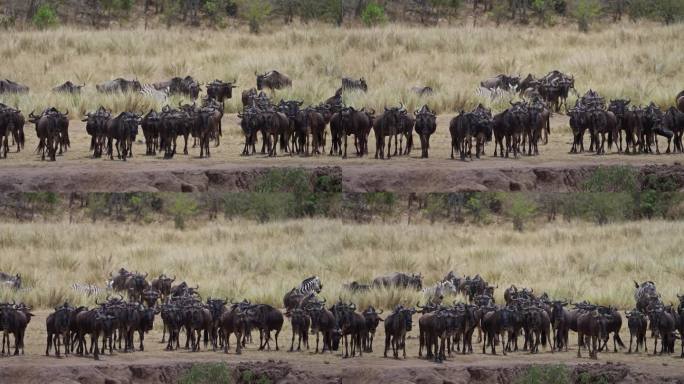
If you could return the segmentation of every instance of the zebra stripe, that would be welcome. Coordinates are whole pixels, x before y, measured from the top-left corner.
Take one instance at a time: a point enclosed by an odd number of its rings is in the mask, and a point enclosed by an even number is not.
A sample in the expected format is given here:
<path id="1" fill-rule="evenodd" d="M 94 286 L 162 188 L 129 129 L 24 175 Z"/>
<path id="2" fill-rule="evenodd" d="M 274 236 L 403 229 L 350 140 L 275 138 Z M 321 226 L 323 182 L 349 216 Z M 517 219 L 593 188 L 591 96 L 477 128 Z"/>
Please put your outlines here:
<path id="1" fill-rule="evenodd" d="M 510 100 L 514 98 L 516 94 L 515 90 L 507 91 L 500 88 L 489 89 L 482 87 L 478 87 L 475 91 L 475 95 L 480 98 L 485 98 L 494 101 L 498 100 L 503 102 L 506 98 Z"/>
<path id="2" fill-rule="evenodd" d="M 143 96 L 152 98 L 156 100 L 157 102 L 162 104 L 167 102 L 168 100 L 170 89 L 167 87 L 161 90 L 156 89 L 153 85 L 149 84 L 143 84 L 140 92 Z"/>
<path id="3" fill-rule="evenodd" d="M 295 288 L 295 293 L 303 295 L 307 295 L 314 292 L 319 291 L 322 287 L 320 279 L 318 276 L 315 276 L 304 280 L 299 286 Z"/>
<path id="4" fill-rule="evenodd" d="M 89 296 L 102 294 L 107 292 L 107 288 L 102 288 L 92 284 L 72 283 L 71 288 L 77 293 Z"/>

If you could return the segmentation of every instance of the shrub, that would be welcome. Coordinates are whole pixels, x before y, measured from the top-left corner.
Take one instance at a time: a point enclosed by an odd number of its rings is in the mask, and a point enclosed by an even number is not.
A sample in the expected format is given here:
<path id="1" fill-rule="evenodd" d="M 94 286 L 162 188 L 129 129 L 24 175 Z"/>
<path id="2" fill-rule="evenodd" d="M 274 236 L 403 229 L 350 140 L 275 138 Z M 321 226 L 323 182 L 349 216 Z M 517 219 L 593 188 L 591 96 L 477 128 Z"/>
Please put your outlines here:
<path id="1" fill-rule="evenodd" d="M 59 22 L 55 9 L 49 4 L 42 4 L 37 10 L 32 19 L 33 24 L 40 29 L 44 29 L 56 26 Z"/>
<path id="2" fill-rule="evenodd" d="M 543 384 L 547 383 L 562 384 L 568 384 L 572 383 L 570 370 L 565 365 L 557 365 L 537 366 L 536 365 L 530 367 L 522 374 L 515 379 L 514 383 L 519 384 Z"/>
<path id="3" fill-rule="evenodd" d="M 506 211 L 507 215 L 512 219 L 515 230 L 523 232 L 524 228 L 524 223 L 536 213 L 537 206 L 534 201 L 530 200 L 524 194 L 514 193 L 509 198 L 509 205 Z"/>
<path id="4" fill-rule="evenodd" d="M 272 8 L 270 3 L 265 0 L 242 0 L 239 4 L 239 8 L 241 11 L 244 18 L 248 20 L 249 24 L 250 32 L 257 34 L 260 32 L 262 22 L 271 14 Z"/>
<path id="5" fill-rule="evenodd" d="M 177 381 L 178 384 L 229 384 L 232 382 L 229 368 L 226 363 L 202 363 L 200 364 L 195 364 L 184 374 Z"/>
<path id="6" fill-rule="evenodd" d="M 573 15 L 577 22 L 579 30 L 583 32 L 588 32 L 591 22 L 599 16 L 601 11 L 601 5 L 598 0 L 577 0 L 573 11 Z"/>
<path id="7" fill-rule="evenodd" d="M 588 192 L 620 192 L 633 193 L 638 190 L 637 172 L 634 168 L 627 166 L 611 166 L 609 167 L 598 167 L 583 184 L 583 189 Z"/>
<path id="8" fill-rule="evenodd" d="M 185 229 L 185 222 L 187 217 L 195 213 L 198 206 L 197 201 L 192 196 L 181 193 L 176 193 L 172 195 L 170 203 L 167 208 L 169 213 L 173 216 L 175 228 L 181 230 Z"/>
<path id="9" fill-rule="evenodd" d="M 370 2 L 362 11 L 361 18 L 363 22 L 366 26 L 373 26 L 381 24 L 387 22 L 387 17 L 384 8 L 380 5 L 374 2 Z"/>

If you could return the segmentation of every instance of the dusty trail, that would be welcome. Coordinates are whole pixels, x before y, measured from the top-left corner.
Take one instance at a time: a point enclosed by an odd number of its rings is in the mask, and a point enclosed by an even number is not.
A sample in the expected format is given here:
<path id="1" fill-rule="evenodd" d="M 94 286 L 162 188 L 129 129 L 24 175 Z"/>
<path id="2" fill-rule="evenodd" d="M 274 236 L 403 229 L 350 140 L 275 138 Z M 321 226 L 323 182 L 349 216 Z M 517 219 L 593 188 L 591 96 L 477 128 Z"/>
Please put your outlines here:
<path id="1" fill-rule="evenodd" d="M 279 383 L 375 383 L 379 382 L 410 383 L 509 383 L 513 378 L 532 364 L 565 364 L 576 374 L 587 371 L 592 376 L 603 375 L 611 383 L 680 383 L 684 381 L 684 361 L 676 354 L 672 356 L 654 356 L 650 354 L 600 353 L 598 361 L 588 359 L 586 351 L 581 359 L 576 358 L 576 336 L 572 334 L 570 352 L 552 353 L 547 349 L 536 355 L 520 352 L 494 356 L 481 354 L 481 344 L 474 344 L 475 354 L 451 356 L 446 363 L 438 364 L 417 358 L 417 329 L 413 329 L 407 343 L 407 360 L 383 359 L 384 331 L 381 324 L 375 339 L 374 351 L 361 358 L 343 359 L 339 353 L 314 354 L 310 351 L 288 353 L 291 335 L 288 320 L 279 338 L 280 351 L 259 352 L 254 345 L 249 345 L 239 357 L 231 350 L 229 354 L 204 350 L 193 353 L 183 350 L 168 352 L 163 350 L 165 344 L 161 344 L 161 320 L 157 317 L 155 330 L 145 337 L 145 352 L 106 354 L 99 362 L 90 358 L 72 356 L 65 358 L 45 357 L 45 321 L 48 311 L 35 311 L 37 316 L 29 324 L 26 341 L 26 356 L 0 358 L 0 383 L 172 383 L 195 362 L 225 362 L 236 371 L 250 370 L 255 373 L 264 374 Z M 624 328 L 621 336 L 628 344 L 629 336 Z M 652 341 L 648 340 L 651 353 Z"/>
<path id="2" fill-rule="evenodd" d="M 145 146 L 142 140 L 134 144 L 134 157 L 127 162 L 90 158 L 88 137 L 81 121 L 71 121 L 70 127 L 71 149 L 55 162 L 44 162 L 33 152 L 36 142 L 33 125 L 26 125 L 27 141 L 26 150 L 19 153 L 10 152 L 8 160 L 0 160 L 0 192 L 27 191 L 83 192 L 150 191 L 246 191 L 258 177 L 273 167 L 300 167 L 317 175 L 325 174 L 341 180 L 344 192 L 386 191 L 411 192 L 498 191 L 553 191 L 562 192 L 576 190 L 580 181 L 598 166 L 628 164 L 638 167 L 642 173 L 654 173 L 673 176 L 684 186 L 684 170 L 681 166 L 684 155 L 626 155 L 614 153 L 599 157 L 589 153 L 574 155 L 568 154 L 571 138 L 566 117 L 558 115 L 553 118 L 549 145 L 540 146 L 540 156 L 505 159 L 492 157 L 493 144 L 488 144 L 486 156 L 479 160 L 463 161 L 450 159 L 449 115 L 439 116 L 437 133 L 431 139 L 430 159 L 420 159 L 420 149 L 415 147 L 410 156 L 394 157 L 390 160 L 373 160 L 375 144 L 372 132 L 369 141 L 370 157 L 343 159 L 326 155 L 305 158 L 297 156 L 281 155 L 275 159 L 259 155 L 247 157 L 240 156 L 243 140 L 235 114 L 224 117 L 224 135 L 219 148 L 212 148 L 211 159 L 198 159 L 198 148 L 192 148 L 192 137 L 189 141 L 189 155 L 180 154 L 170 161 L 159 157 L 144 156 Z M 418 145 L 418 139 L 414 136 L 414 142 Z"/>

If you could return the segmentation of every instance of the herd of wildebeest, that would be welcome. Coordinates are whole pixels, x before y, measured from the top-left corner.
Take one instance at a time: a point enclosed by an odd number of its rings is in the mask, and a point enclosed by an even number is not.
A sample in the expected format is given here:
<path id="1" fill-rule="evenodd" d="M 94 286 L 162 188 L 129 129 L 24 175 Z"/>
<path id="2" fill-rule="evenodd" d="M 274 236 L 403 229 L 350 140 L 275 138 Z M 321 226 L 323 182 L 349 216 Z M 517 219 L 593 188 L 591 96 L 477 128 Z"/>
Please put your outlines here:
<path id="1" fill-rule="evenodd" d="M 619 153 L 654 153 L 659 153 L 658 136 L 667 139 L 667 153 L 684 151 L 682 140 L 684 129 L 684 90 L 675 97 L 673 106 L 664 111 L 653 102 L 645 106 L 632 105 L 629 99 L 606 100 L 592 89 L 580 96 L 574 88 L 575 78 L 555 70 L 540 78 L 499 75 L 481 82 L 480 89 L 511 96 L 510 107 L 497 114 L 480 104 L 471 111 L 462 111 L 449 122 L 451 158 L 472 159 L 473 145 L 476 158 L 484 154 L 486 144 L 494 141 L 493 156 L 539 155 L 538 145 L 548 143 L 551 114 L 563 110 L 569 115 L 573 138 L 571 153 L 584 152 L 584 134 L 590 137 L 589 151 L 604 155 L 614 145 Z M 347 157 L 348 136 L 354 135 L 355 156 L 368 155 L 368 139 L 372 130 L 375 137 L 375 158 L 409 155 L 413 147 L 413 132 L 419 136 L 422 159 L 428 157 L 431 135 L 437 130 L 437 117 L 427 104 L 410 114 L 402 103 L 381 111 L 345 105 L 344 92 L 367 92 L 368 85 L 365 79 L 342 78 L 342 85 L 333 96 L 319 104 L 304 107 L 302 101 L 288 100 L 273 101 L 275 90 L 292 86 L 292 82 L 286 75 L 274 70 L 256 76 L 256 87 L 241 92 L 243 108 L 238 114 L 244 138 L 243 155 L 255 155 L 257 142 L 261 138 L 261 153 L 273 158 L 278 152 L 305 156 L 325 153 L 329 134 L 329 155 Z M 145 155 L 154 156 L 159 152 L 167 159 L 176 155 L 177 139 L 183 138 L 183 153 L 188 155 L 188 137 L 193 136 L 193 147 L 200 147 L 200 158 L 210 156 L 210 147 L 220 145 L 225 99 L 232 99 L 235 82 L 216 80 L 206 84 L 206 95 L 197 106 L 203 84 L 188 76 L 152 84 L 142 84 L 137 80 L 115 79 L 96 86 L 98 93 L 138 92 L 165 102 L 170 94 L 181 94 L 192 99 L 193 104 L 166 105 L 159 111 L 127 111 L 114 115 L 103 107 L 85 114 L 86 130 L 91 137 L 90 148 L 94 158 L 104 156 L 125 160 L 134 154 L 132 148 L 141 126 L 146 146 Z M 35 125 L 38 142 L 36 149 L 43 159 L 53 160 L 69 148 L 69 112 L 50 107 L 38 114 L 28 113 L 29 121 Z M 0 103 L 0 157 L 7 157 L 12 139 L 18 153 L 25 144 L 24 125 L 26 120 L 20 110 Z M 0 94 L 28 92 L 28 87 L 6 80 L 0 80 Z M 79 94 L 84 86 L 67 82 L 54 88 L 54 92 Z M 420 96 L 430 96 L 435 91 L 428 87 L 414 87 L 410 90 Z M 570 91 L 578 95 L 574 107 L 566 105 Z M 522 101 L 512 102 L 512 96 L 521 96 Z"/>
<path id="2" fill-rule="evenodd" d="M 628 348 L 619 336 L 623 325 L 623 315 L 614 307 L 593 304 L 585 301 L 573 303 L 512 285 L 504 290 L 504 303 L 495 303 L 495 288 L 480 276 L 460 276 L 451 271 L 433 285 L 424 289 L 421 274 L 393 273 L 377 277 L 368 284 L 353 282 L 342 286 L 352 297 L 359 292 L 378 289 L 404 289 L 422 291 L 424 305 L 398 305 L 382 319 L 383 311 L 370 306 L 360 311 L 354 303 L 340 299 L 330 306 L 321 295 L 323 284 L 317 275 L 307 278 L 283 296 L 284 312 L 270 305 L 253 303 L 246 299 L 236 302 L 222 298 L 201 298 L 198 286 L 193 287 L 163 274 L 148 282 L 148 275 L 121 269 L 107 280 L 107 288 L 75 284 L 72 288 L 96 298 L 94 307 L 73 306 L 66 302 L 56 307 L 46 320 L 47 342 L 45 354 L 49 356 L 53 347 L 55 356 L 74 354 L 83 356 L 91 354 L 96 359 L 107 352 L 135 352 L 134 335 L 138 335 L 138 351 L 144 351 L 144 335 L 151 330 L 158 314 L 163 322 L 162 342 L 169 352 L 181 348 L 181 332 L 185 332 L 184 348 L 194 352 L 202 348 L 229 352 L 231 335 L 235 334 L 235 354 L 252 343 L 252 331 L 259 331 L 259 350 L 271 349 L 271 341 L 279 351 L 278 339 L 286 317 L 290 320 L 292 328 L 290 351 L 309 347 L 309 335 L 316 335 L 315 354 L 336 351 L 343 345 L 343 357 L 353 357 L 373 352 L 375 334 L 380 322 L 384 322 L 385 338 L 383 356 L 406 357 L 406 337 L 412 332 L 414 315 L 418 312 L 418 356 L 439 362 L 458 354 L 472 354 L 475 335 L 483 353 L 497 354 L 497 347 L 503 354 L 524 351 L 535 354 L 540 352 L 540 346 L 552 353 L 568 351 L 571 330 L 577 334 L 577 358 L 586 350 L 591 358 L 596 359 L 599 352 L 611 350 L 609 343 L 612 334 L 612 350 L 627 349 L 627 353 L 648 351 L 647 333 L 654 339 L 653 354 L 669 355 L 675 352 L 675 342 L 684 335 L 684 295 L 678 295 L 679 306 L 664 303 L 653 282 L 635 283 L 635 308 L 625 313 L 630 336 Z M 33 314 L 30 305 L 0 302 L 0 329 L 3 333 L 2 354 L 11 354 L 11 337 L 14 338 L 14 355 L 23 354 L 25 332 Z M 11 289 L 21 289 L 21 277 L 0 272 L 0 283 Z M 446 297 L 461 297 L 464 301 L 445 302 Z M 684 341 L 680 355 L 684 359 Z"/>

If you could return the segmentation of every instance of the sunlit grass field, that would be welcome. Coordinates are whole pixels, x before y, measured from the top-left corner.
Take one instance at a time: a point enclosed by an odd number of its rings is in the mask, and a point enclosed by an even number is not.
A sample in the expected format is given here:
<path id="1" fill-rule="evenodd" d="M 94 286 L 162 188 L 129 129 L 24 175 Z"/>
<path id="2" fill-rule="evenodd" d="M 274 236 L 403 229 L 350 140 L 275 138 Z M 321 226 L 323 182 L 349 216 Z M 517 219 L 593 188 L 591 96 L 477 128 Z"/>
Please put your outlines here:
<path id="1" fill-rule="evenodd" d="M 354 296 L 342 289 L 342 284 L 355 280 L 368 283 L 375 276 L 397 271 L 422 272 L 425 285 L 433 284 L 451 270 L 462 276 L 479 274 L 496 287 L 496 302 L 503 302 L 503 290 L 511 284 L 534 288 L 536 293 L 547 292 L 553 297 L 609 304 L 625 309 L 633 307 L 633 281 L 654 280 L 665 302 L 676 301 L 676 293 L 682 293 L 681 277 L 684 273 L 684 260 L 682 256 L 684 222 L 644 221 L 598 226 L 584 222 L 537 222 L 521 233 L 505 223 L 482 225 L 380 223 L 352 224 L 336 220 L 312 219 L 261 224 L 244 220 L 189 224 L 185 231 L 175 230 L 171 223 L 142 225 L 118 223 L 12 223 L 0 224 L 0 265 L 5 270 L 22 273 L 27 290 L 19 292 L 1 291 L 0 300 L 21 300 L 38 307 L 51 307 L 65 300 L 91 305 L 95 300 L 76 293 L 69 288 L 73 282 L 90 283 L 103 287 L 108 274 L 121 268 L 149 273 L 150 279 L 164 273 L 198 286 L 203 297 L 216 296 L 237 300 L 245 298 L 282 307 L 282 296 L 303 279 L 314 274 L 321 277 L 323 284 L 322 296 L 330 302 L 339 298 L 351 299 L 360 307 L 368 305 L 390 308 L 399 303 L 413 304 L 424 300 L 418 291 L 376 290 Z"/>
<path id="2" fill-rule="evenodd" d="M 394 25 L 372 28 L 339 28 L 315 24 L 287 27 L 260 35 L 252 35 L 240 30 L 221 31 L 172 29 L 82 30 L 65 27 L 46 31 L 6 31 L 0 41 L 0 54 L 4 59 L 0 75 L 27 85 L 32 89 L 28 95 L 1 95 L 0 100 L 28 112 L 51 106 L 69 110 L 75 117 L 102 105 L 115 111 L 129 110 L 141 112 L 160 107 L 155 100 L 138 95 L 100 95 L 95 92 L 95 84 L 120 76 L 150 83 L 188 74 L 205 83 L 217 78 L 238 83 L 237 95 L 227 105 L 228 113 L 241 109 L 239 92 L 255 85 L 254 73 L 276 69 L 290 76 L 294 87 L 276 93 L 273 97 L 302 99 L 307 103 L 318 103 L 334 94 L 342 76 L 365 77 L 369 85 L 368 94 L 347 94 L 348 104 L 378 108 L 403 102 L 412 109 L 427 102 L 437 113 L 450 113 L 486 100 L 474 93 L 481 80 L 500 73 L 542 75 L 556 68 L 575 77 L 580 94 L 592 87 L 607 97 L 629 97 L 636 104 L 654 101 L 663 106 L 670 105 L 684 82 L 681 64 L 684 60 L 684 51 L 676 49 L 684 32 L 684 24 L 671 25 L 625 23 L 596 28 L 590 33 L 579 33 L 574 26 L 558 26 L 551 29 L 511 26 L 442 26 L 431 28 Z M 88 84 L 82 96 L 54 95 L 50 89 L 66 80 Z M 431 86 L 435 95 L 421 98 L 410 91 L 411 86 Z M 498 110 L 507 106 L 507 100 L 498 100 L 493 107 Z M 171 103 L 176 104 L 181 98 L 172 98 Z"/>

